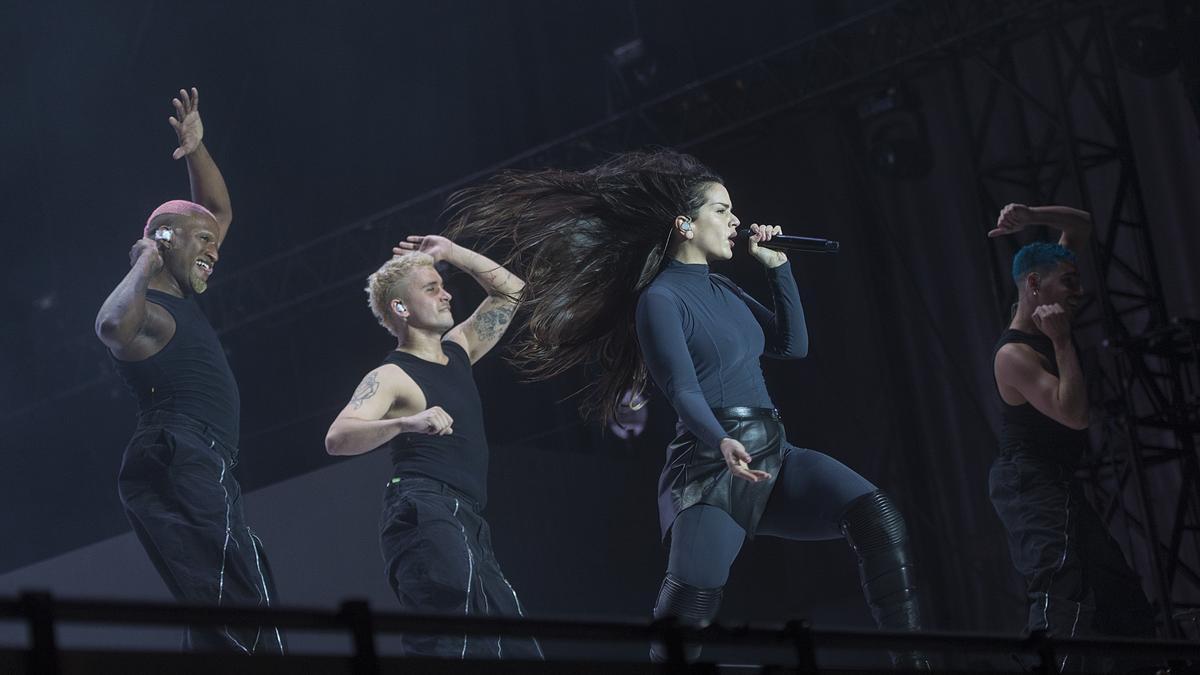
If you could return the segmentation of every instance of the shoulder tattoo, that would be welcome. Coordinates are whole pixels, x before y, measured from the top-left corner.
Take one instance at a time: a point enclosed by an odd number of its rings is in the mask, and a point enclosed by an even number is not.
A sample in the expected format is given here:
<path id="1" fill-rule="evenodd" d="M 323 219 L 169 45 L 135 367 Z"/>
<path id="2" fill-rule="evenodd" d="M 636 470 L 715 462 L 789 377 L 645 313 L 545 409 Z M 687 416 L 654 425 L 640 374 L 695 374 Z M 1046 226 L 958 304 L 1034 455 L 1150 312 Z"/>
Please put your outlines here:
<path id="1" fill-rule="evenodd" d="M 515 305 L 506 304 L 484 311 L 475 319 L 473 327 L 476 334 L 481 340 L 488 341 L 496 339 L 504 332 L 515 311 Z"/>
<path id="2" fill-rule="evenodd" d="M 373 397 L 377 392 L 379 388 L 379 384 L 376 372 L 372 371 L 361 382 L 355 392 L 349 404 L 355 409 L 360 409 L 364 402 Z"/>

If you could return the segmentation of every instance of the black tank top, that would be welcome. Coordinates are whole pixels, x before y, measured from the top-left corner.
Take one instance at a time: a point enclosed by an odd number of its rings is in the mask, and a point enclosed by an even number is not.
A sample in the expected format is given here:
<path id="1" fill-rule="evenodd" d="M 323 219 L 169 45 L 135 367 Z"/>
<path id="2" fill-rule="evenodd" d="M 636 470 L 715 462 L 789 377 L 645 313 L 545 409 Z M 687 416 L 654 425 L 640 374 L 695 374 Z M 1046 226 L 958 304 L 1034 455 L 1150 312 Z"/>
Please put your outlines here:
<path id="1" fill-rule="evenodd" d="M 175 319 L 176 327 L 174 335 L 158 353 L 142 361 L 123 361 L 113 357 L 116 369 L 137 399 L 140 413 L 167 411 L 186 415 L 209 426 L 220 441 L 232 448 L 237 448 L 240 423 L 240 399 L 238 387 L 217 334 L 193 297 L 180 298 L 152 289 L 147 291 L 146 300 L 164 308 Z"/>
<path id="2" fill-rule="evenodd" d="M 479 394 L 473 378 L 469 356 L 461 346 L 451 341 L 442 341 L 442 347 L 449 361 L 444 365 L 431 362 L 401 351 L 392 351 L 383 362 L 396 365 L 415 381 L 423 392 L 427 408 L 439 406 L 453 418 L 453 434 L 442 436 L 412 433 L 399 435 L 389 443 L 396 475 L 415 475 L 438 480 L 476 499 L 481 509 L 485 505 L 489 454 Z"/>
<path id="3" fill-rule="evenodd" d="M 1001 426 L 999 442 L 1002 455 L 1018 454 L 1033 455 L 1071 466 L 1077 463 L 1087 448 L 1087 432 L 1070 428 L 1041 413 L 1029 402 L 1016 406 L 1008 404 L 1001 399 Z M 1035 335 L 1009 328 L 1003 333 L 995 346 L 992 359 L 1004 344 L 1014 343 L 1028 345 L 1045 358 L 1047 371 L 1055 376 L 1059 376 L 1055 352 L 1052 341 L 1044 335 Z"/>

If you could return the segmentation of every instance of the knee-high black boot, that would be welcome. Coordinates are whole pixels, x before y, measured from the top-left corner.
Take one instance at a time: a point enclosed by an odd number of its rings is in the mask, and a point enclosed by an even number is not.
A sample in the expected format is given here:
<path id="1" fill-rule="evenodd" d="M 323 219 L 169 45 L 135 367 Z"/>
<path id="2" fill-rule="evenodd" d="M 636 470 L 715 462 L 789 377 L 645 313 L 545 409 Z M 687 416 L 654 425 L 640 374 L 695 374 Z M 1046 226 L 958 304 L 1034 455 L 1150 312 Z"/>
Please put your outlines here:
<path id="1" fill-rule="evenodd" d="M 723 587 L 703 589 L 687 584 L 670 574 L 667 574 L 661 587 L 653 612 L 654 619 L 675 618 L 681 625 L 696 628 L 702 628 L 710 624 L 717 614 L 723 594 Z M 665 645 L 655 642 L 650 649 L 650 661 L 661 663 L 668 661 L 669 656 Z M 699 658 L 702 646 L 694 644 L 685 644 L 684 653 L 687 662 L 693 662 Z"/>
<path id="2" fill-rule="evenodd" d="M 857 555 L 863 592 L 878 627 L 882 629 L 901 631 L 916 631 L 921 629 L 920 606 L 915 579 L 913 557 L 910 548 L 907 530 L 903 517 L 888 496 L 883 491 L 874 491 L 853 500 L 844 511 L 840 524 L 842 532 Z M 924 655 L 915 651 L 892 653 L 894 665 L 905 669 L 928 670 L 930 665 Z"/>

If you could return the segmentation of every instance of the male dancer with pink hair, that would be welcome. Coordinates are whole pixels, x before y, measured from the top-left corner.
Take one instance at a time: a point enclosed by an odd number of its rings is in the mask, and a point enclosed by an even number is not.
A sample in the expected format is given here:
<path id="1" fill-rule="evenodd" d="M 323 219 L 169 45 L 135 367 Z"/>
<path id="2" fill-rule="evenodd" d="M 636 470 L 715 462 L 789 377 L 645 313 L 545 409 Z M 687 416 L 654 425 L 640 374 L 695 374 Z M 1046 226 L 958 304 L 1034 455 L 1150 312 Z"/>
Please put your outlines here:
<path id="1" fill-rule="evenodd" d="M 198 93 L 195 87 L 172 101 L 177 114 L 169 120 L 179 139 L 173 159 L 186 158 L 193 201 L 171 200 L 154 209 L 130 254 L 131 268 L 100 308 L 95 325 L 97 336 L 109 349 L 117 369 L 138 401 L 139 424 L 125 452 L 119 476 L 119 493 L 133 529 L 171 593 L 181 602 L 223 605 L 268 606 L 276 596 L 261 542 L 244 521 L 240 488 L 231 471 L 237 462 L 240 408 L 239 390 L 216 333 L 194 299 L 205 291 L 232 217 L 229 195 L 221 173 L 202 142 L 203 129 L 198 110 Z M 243 653 L 284 653 L 284 637 L 275 626 L 190 627 L 184 638 L 184 649 L 231 651 Z"/>

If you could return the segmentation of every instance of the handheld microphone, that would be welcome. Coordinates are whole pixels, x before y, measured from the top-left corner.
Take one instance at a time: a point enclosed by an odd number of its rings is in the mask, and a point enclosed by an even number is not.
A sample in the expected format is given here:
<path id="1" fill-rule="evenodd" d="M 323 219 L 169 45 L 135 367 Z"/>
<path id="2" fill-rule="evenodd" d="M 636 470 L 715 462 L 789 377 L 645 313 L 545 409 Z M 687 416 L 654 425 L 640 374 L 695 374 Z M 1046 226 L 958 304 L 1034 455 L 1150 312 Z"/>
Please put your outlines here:
<path id="1" fill-rule="evenodd" d="M 760 242 L 759 245 L 765 248 L 782 251 L 825 253 L 838 253 L 841 245 L 838 241 L 820 238 L 791 235 L 775 235 L 772 239 L 766 242 Z M 738 230 L 737 240 L 746 240 L 752 235 L 751 231 L 747 228 Z"/>

